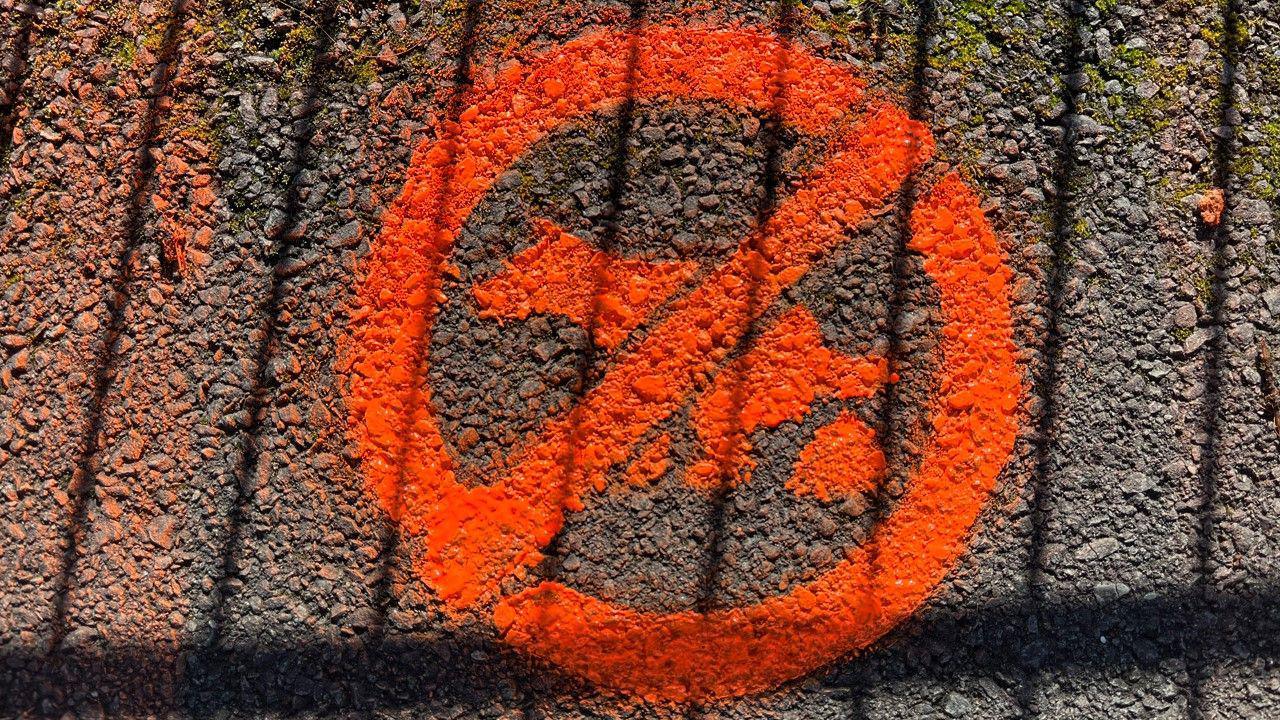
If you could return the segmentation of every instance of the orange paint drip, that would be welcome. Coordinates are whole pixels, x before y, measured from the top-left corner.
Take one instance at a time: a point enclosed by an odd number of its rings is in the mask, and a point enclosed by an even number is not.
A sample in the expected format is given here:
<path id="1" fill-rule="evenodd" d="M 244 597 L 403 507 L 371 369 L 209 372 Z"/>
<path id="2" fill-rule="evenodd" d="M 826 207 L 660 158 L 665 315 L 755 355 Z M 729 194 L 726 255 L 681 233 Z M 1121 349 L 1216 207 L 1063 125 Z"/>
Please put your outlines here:
<path id="1" fill-rule="evenodd" d="M 150 200 L 157 215 L 156 222 L 165 259 L 181 275 L 188 275 L 190 261 L 206 258 L 216 222 L 219 198 L 217 193 L 215 160 L 210 150 L 200 142 L 189 139 L 176 139 L 166 144 L 163 161 L 157 165 L 154 187 Z"/>
<path id="2" fill-rule="evenodd" d="M 698 269 L 695 262 L 650 263 L 643 260 L 619 260 L 595 249 L 546 220 L 536 220 L 541 239 L 538 243 L 516 256 L 500 275 L 474 287 L 473 294 L 481 308 L 481 317 L 525 319 L 532 314 L 556 314 L 564 316 L 585 328 L 592 321 L 595 342 L 606 349 L 615 348 L 646 319 L 650 312 L 671 296 Z"/>
<path id="3" fill-rule="evenodd" d="M 812 441 L 802 450 L 792 476 L 785 486 L 798 496 L 813 496 L 824 502 L 874 491 L 886 474 L 886 458 L 876 442 L 875 433 L 853 413 L 847 411 L 841 413 L 833 422 L 818 429 Z"/>
<path id="4" fill-rule="evenodd" d="M 685 480 L 691 485 L 705 490 L 746 481 L 750 468 L 750 434 L 760 427 L 775 427 L 785 421 L 800 421 L 817 398 L 865 398 L 874 395 L 888 379 L 887 362 L 882 358 L 855 360 L 826 348 L 817 322 L 805 307 L 797 306 L 786 312 L 749 351 L 719 374 L 710 390 L 702 395 L 693 412 L 693 423 L 708 458 L 691 466 Z"/>
<path id="5" fill-rule="evenodd" d="M 602 685 L 625 688 L 638 696 L 683 701 L 745 694 L 764 690 L 869 644 L 913 612 L 922 603 L 966 547 L 966 536 L 1012 450 L 1016 432 L 1014 414 L 1021 391 L 1021 378 L 1014 359 L 1008 292 L 1009 271 L 975 197 L 954 174 L 941 181 L 916 208 L 911 223 L 915 236 L 910 246 L 925 255 L 925 269 L 938 285 L 947 332 L 942 345 L 941 395 L 932 414 L 933 436 L 902 500 L 865 545 L 818 579 L 752 606 L 711 612 L 646 613 L 613 605 L 550 581 L 501 601 L 499 613 L 510 619 L 504 639 L 520 648 Z M 959 408 L 949 400 L 963 392 L 973 400 Z"/>

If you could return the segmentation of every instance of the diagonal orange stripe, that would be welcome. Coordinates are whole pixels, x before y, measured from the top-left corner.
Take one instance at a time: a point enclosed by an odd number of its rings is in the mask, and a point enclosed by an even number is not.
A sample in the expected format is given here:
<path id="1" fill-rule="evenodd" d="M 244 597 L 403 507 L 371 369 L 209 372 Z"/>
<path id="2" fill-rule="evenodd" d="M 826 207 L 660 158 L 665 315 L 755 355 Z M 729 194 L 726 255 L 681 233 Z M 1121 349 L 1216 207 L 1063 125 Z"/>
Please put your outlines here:
<path id="1" fill-rule="evenodd" d="M 845 138 L 844 147 L 782 204 L 756 237 L 744 240 L 737 251 L 698 288 L 677 302 L 671 315 L 617 363 L 614 369 L 567 415 L 549 424 L 540 442 L 517 459 L 512 470 L 495 485 L 460 490 L 438 505 L 426 519 L 429 549 L 422 570 L 446 600 L 465 605 L 496 589 L 497 583 L 521 565 L 538 561 L 539 551 L 562 526 L 564 509 L 581 509 L 584 492 L 605 488 L 608 468 L 625 460 L 646 431 L 675 412 L 718 368 L 755 318 L 776 301 L 783 290 L 804 275 L 816 259 L 852 236 L 848 231 L 882 202 L 933 149 L 926 131 L 895 107 L 881 108 Z"/>

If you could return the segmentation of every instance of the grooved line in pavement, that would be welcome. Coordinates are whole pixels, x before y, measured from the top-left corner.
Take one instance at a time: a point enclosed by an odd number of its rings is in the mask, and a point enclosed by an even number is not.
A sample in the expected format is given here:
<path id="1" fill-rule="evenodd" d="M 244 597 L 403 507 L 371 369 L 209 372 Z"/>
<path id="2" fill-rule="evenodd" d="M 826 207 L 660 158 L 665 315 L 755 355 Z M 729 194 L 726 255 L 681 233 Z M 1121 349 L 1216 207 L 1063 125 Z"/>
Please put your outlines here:
<path id="1" fill-rule="evenodd" d="M 134 168 L 129 179 L 130 199 L 122 223 L 123 242 L 111 271 L 108 291 L 109 321 L 98 345 L 85 425 L 77 446 L 78 458 L 67 488 L 70 518 L 61 563 L 54 575 L 54 608 L 48 652 L 55 653 L 68 629 L 68 597 L 79 554 L 79 539 L 84 530 L 89 497 L 94 487 L 94 478 L 101 460 L 97 448 L 101 434 L 107 395 L 112 385 L 119 358 L 119 344 L 125 330 L 126 292 L 132 281 L 132 268 L 146 231 L 144 216 L 149 197 L 148 190 L 156 170 L 155 154 L 161 143 L 160 128 L 169 110 L 166 102 L 179 60 L 179 36 L 187 14 L 188 0 L 174 0 L 169 11 L 156 65 L 152 73 L 147 105 L 139 131 Z"/>
<path id="2" fill-rule="evenodd" d="M 12 147 L 12 136 L 23 104 L 20 97 L 30 70 L 30 44 L 35 31 L 35 24 L 37 17 L 43 9 L 40 3 L 24 3 L 11 11 L 23 16 L 10 57 L 6 59 L 0 58 L 8 62 L 7 73 L 0 85 L 0 91 L 6 99 L 0 103 L 0 168 L 5 165 Z"/>
<path id="3" fill-rule="evenodd" d="M 269 270 L 269 289 L 257 313 L 262 319 L 262 333 L 253 357 L 252 384 L 244 407 L 250 421 L 245 431 L 239 465 L 233 475 L 234 496 L 229 512 L 227 537 L 223 546 L 218 578 L 214 578 L 216 600 L 208 636 L 208 648 L 216 647 L 225 629 L 231 582 L 244 545 L 243 531 L 253 497 L 252 479 L 261 454 L 262 417 L 268 404 L 270 355 L 276 348 L 276 339 L 280 331 L 280 309 L 284 291 L 285 267 L 302 211 L 301 179 L 307 166 L 307 156 L 314 134 L 314 119 L 325 82 L 329 78 L 337 0 L 330 0 L 321 9 L 319 17 L 315 19 L 317 30 L 312 59 L 304 79 L 300 111 L 294 116 L 291 170 L 285 186 L 284 219 L 270 238 L 270 254 L 266 264 Z"/>
<path id="4" fill-rule="evenodd" d="M 1046 334 L 1042 344 L 1044 358 L 1043 365 L 1033 381 L 1033 395 L 1043 403 L 1032 442 L 1033 461 L 1030 482 L 1030 538 L 1026 572 L 1028 601 L 1037 634 L 1046 626 L 1044 585 L 1046 570 L 1047 521 L 1053 500 L 1049 487 L 1053 444 L 1051 435 L 1058 421 L 1059 407 L 1055 391 L 1063 352 L 1063 337 L 1059 321 L 1067 275 L 1070 265 L 1072 183 L 1078 164 L 1075 146 L 1078 92 L 1071 79 L 1083 70 L 1084 49 L 1080 35 L 1084 9 L 1078 0 L 1064 0 L 1067 22 L 1068 46 L 1061 71 L 1063 112 L 1060 118 L 1062 132 L 1052 184 L 1055 193 L 1049 231 L 1052 256 L 1047 270 L 1045 320 Z M 1035 700 L 1038 685 L 1037 668 L 1023 661 L 1023 677 L 1017 700 L 1022 718 L 1036 718 L 1039 713 Z"/>
<path id="5" fill-rule="evenodd" d="M 1219 503 L 1218 479 L 1222 425 L 1220 414 L 1222 407 L 1226 318 L 1225 296 L 1229 265 L 1225 251 L 1230 240 L 1230 227 L 1235 204 L 1232 183 L 1232 166 L 1237 146 L 1235 139 L 1236 110 L 1235 91 L 1241 23 L 1240 0 L 1223 0 L 1223 29 L 1222 70 L 1219 80 L 1219 123 L 1214 150 L 1214 184 L 1223 194 L 1224 208 L 1217 226 L 1202 226 L 1201 240 L 1212 251 L 1210 269 L 1211 284 L 1207 310 L 1211 318 L 1213 334 L 1206 343 L 1206 355 L 1204 363 L 1205 392 L 1201 415 L 1201 431 L 1198 435 L 1204 438 L 1198 473 L 1199 506 L 1198 511 L 1197 565 L 1200 612 L 1212 613 L 1215 602 L 1212 574 L 1214 537 L 1216 533 L 1216 514 Z M 1189 697 L 1189 717 L 1193 720 L 1202 720 L 1208 716 L 1205 704 L 1205 689 L 1210 679 L 1211 665 L 1201 648 L 1188 653 Z"/>

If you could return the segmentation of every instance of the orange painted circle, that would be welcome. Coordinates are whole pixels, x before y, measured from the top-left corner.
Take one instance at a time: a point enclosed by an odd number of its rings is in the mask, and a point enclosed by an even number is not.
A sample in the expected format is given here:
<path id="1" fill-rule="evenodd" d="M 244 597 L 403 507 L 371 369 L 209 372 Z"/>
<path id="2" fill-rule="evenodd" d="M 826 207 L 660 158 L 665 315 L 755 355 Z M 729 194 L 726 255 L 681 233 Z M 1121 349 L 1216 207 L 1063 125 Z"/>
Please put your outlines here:
<path id="1" fill-rule="evenodd" d="M 824 253 L 852 239 L 847 231 L 885 203 L 932 153 L 930 133 L 899 109 L 867 100 L 861 82 L 846 70 L 751 28 L 666 26 L 589 34 L 475 86 L 456 122 L 444 122 L 414 156 L 404 191 L 388 212 L 364 269 L 343 362 L 351 370 L 347 398 L 366 481 L 404 533 L 426 538 L 414 569 L 454 613 L 484 610 L 509 644 L 601 685 L 653 700 L 688 701 L 763 691 L 866 646 L 917 609 L 965 549 L 969 531 L 1013 448 L 1021 377 L 1014 357 L 1007 265 L 973 192 L 954 174 L 941 179 L 917 204 L 911 218 L 912 244 L 939 291 L 942 316 L 941 363 L 926 450 L 900 501 L 867 541 L 820 578 L 754 605 L 710 612 L 648 613 L 612 604 L 550 581 L 504 596 L 502 580 L 522 576 L 587 494 L 601 490 L 649 429 L 687 403 L 726 360 L 747 326 Z M 460 481 L 436 423 L 425 378 L 430 337 L 454 238 L 495 179 L 535 143 L 568 121 L 620 105 L 629 89 L 636 100 L 716 100 L 747 110 L 776 111 L 790 127 L 828 140 L 829 159 L 784 200 L 763 227 L 617 360 L 612 370 L 565 415 L 551 420 L 536 441 L 512 451 L 500 476 L 474 488 Z M 626 48 L 634 41 L 640 50 L 634 74 L 628 75 Z"/>

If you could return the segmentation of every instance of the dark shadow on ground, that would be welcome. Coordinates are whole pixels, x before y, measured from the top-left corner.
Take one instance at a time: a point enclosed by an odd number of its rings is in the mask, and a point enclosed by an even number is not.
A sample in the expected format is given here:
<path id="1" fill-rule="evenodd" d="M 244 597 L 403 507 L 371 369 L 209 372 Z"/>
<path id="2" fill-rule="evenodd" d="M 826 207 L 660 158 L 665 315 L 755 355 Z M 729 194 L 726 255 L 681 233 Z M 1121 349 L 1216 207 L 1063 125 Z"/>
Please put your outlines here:
<path id="1" fill-rule="evenodd" d="M 52 657 L 36 647 L 0 650 L 0 714 L 48 716 L 96 705 L 109 715 L 119 712 L 162 711 L 170 693 L 156 690 L 176 686 L 182 706 L 197 717 L 224 716 L 229 712 L 292 712 L 352 709 L 417 709 L 482 706 L 511 688 L 503 686 L 513 677 L 526 677 L 550 691 L 582 687 L 549 668 L 531 668 L 499 642 L 454 633 L 390 636 L 373 643 L 360 636 L 341 637 L 336 631 L 333 639 L 300 638 L 295 645 L 226 647 L 195 653 L 134 646 L 114 647 L 89 639 Z M 927 609 L 898 629 L 869 654 L 849 660 L 828 674 L 838 683 L 858 676 L 865 663 L 874 661 L 876 682 L 944 675 L 948 677 L 982 676 L 1020 668 L 1093 671 L 1157 668 L 1163 661 L 1209 651 L 1216 658 L 1280 660 L 1280 583 L 1274 583 L 1251 595 L 1215 596 L 1207 607 L 1199 587 L 1161 596 L 1129 596 L 1105 602 L 1092 598 L 1050 601 L 1040 606 L 1019 602 L 992 605 L 976 613 L 952 613 L 942 609 Z M 101 696 L 105 687 L 118 688 L 119 696 Z"/>

